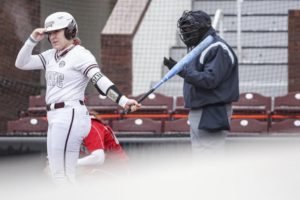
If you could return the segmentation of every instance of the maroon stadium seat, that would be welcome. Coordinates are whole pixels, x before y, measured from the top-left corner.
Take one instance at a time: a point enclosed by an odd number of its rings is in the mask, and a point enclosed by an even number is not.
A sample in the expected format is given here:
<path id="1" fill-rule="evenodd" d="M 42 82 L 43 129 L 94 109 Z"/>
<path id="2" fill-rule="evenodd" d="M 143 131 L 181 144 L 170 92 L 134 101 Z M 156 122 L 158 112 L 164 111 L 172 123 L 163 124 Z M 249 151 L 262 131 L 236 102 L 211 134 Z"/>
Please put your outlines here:
<path id="1" fill-rule="evenodd" d="M 85 103 L 89 110 L 92 110 L 97 112 L 100 114 L 114 114 L 118 113 L 118 104 L 114 102 L 110 99 L 105 96 L 100 95 L 96 94 L 92 94 L 94 95 L 90 95 L 86 96 Z"/>
<path id="2" fill-rule="evenodd" d="M 271 112 L 271 108 L 272 98 L 270 97 L 264 96 L 260 94 L 256 93 L 242 93 L 238 102 L 234 102 L 233 105 L 233 118 L 237 118 L 245 119 L 243 118 L 262 119 L 268 119 Z"/>
<path id="3" fill-rule="evenodd" d="M 167 121 L 165 121 L 164 132 L 166 134 L 188 134 L 189 132 L 190 127 L 189 122 L 187 118 L 181 118 L 183 119 L 178 119 Z"/>
<path id="4" fill-rule="evenodd" d="M 85 103 L 87 107 L 90 112 L 97 113 L 97 116 L 102 119 L 107 121 L 110 126 L 112 125 L 112 120 L 119 119 L 120 117 L 119 110 L 119 105 L 110 99 L 105 96 L 100 95 L 96 94 L 92 94 L 94 95 L 87 95 L 85 99 Z"/>
<path id="5" fill-rule="evenodd" d="M 130 118 L 128 119 L 114 120 L 112 123 L 112 127 L 114 131 L 118 132 L 120 134 L 136 134 L 134 133 L 143 134 L 160 134 L 162 131 L 162 124 L 160 120 L 154 120 L 146 118 L 141 118 L 133 119 L 135 118 Z"/>
<path id="6" fill-rule="evenodd" d="M 29 116 L 46 116 L 46 109 L 45 96 L 43 95 L 38 95 L 34 96 L 30 96 L 29 99 L 29 106 L 27 110 Z"/>
<path id="7" fill-rule="evenodd" d="M 300 120 L 300 93 L 296 92 L 291 92 L 286 95 L 283 96 L 279 96 L 274 98 L 274 111 L 272 117 L 273 120 L 288 119 L 295 118 L 299 118 Z"/>
<path id="8" fill-rule="evenodd" d="M 44 117 L 27 117 L 25 118 L 21 118 L 17 120 L 13 121 L 8 121 L 7 126 L 7 132 L 10 133 L 25 133 L 23 134 L 37 133 L 46 134 L 48 126 L 48 123 L 46 118 Z"/>
<path id="9" fill-rule="evenodd" d="M 300 119 L 283 119 L 285 120 L 276 121 L 272 122 L 272 123 L 269 129 L 269 133 L 273 134 L 276 133 L 292 133 L 299 134 L 300 136 Z"/>
<path id="10" fill-rule="evenodd" d="M 173 97 L 164 95 L 159 93 L 152 93 L 145 99 L 141 102 L 142 106 L 141 109 L 138 110 L 132 113 L 126 114 L 122 117 L 127 118 L 142 118 L 161 119 L 165 119 L 170 118 L 170 113 L 172 112 L 173 106 Z M 131 96 L 130 98 L 136 99 L 137 100 L 142 96 L 145 94 L 141 94 L 137 96 Z"/>
<path id="11" fill-rule="evenodd" d="M 182 96 L 177 96 L 175 100 L 175 104 L 174 109 L 172 114 L 172 118 L 176 119 L 181 118 L 187 118 L 189 111 L 189 109 L 185 108 L 184 105 L 184 97 Z"/>
<path id="12" fill-rule="evenodd" d="M 257 134 L 267 134 L 268 132 L 268 122 L 255 119 L 250 119 L 244 118 L 246 119 L 232 119 L 231 122 L 231 130 L 230 135 L 240 135 Z"/>

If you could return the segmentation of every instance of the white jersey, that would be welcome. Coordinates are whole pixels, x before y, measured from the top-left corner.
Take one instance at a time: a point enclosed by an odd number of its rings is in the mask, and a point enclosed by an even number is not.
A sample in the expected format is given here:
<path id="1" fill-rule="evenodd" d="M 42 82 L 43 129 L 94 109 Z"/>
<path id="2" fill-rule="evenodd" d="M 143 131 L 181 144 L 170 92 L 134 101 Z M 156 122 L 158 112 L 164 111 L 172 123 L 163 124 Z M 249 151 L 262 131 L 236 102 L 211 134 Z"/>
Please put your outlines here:
<path id="1" fill-rule="evenodd" d="M 84 100 L 84 92 L 89 80 L 100 71 L 100 69 L 95 58 L 90 51 L 79 45 L 72 45 L 62 51 L 58 51 L 55 49 L 50 49 L 38 55 L 32 55 L 32 51 L 36 43 L 32 38 L 29 38 L 22 47 L 17 57 L 15 64 L 17 68 L 24 70 L 43 69 L 47 71 L 45 72 L 47 88 L 46 93 L 46 103 L 48 104 L 78 100 Z M 113 84 L 107 77 L 101 74 L 101 80 L 96 83 L 105 94 Z M 123 95 L 118 102 L 120 106 L 125 107 L 126 102 L 128 101 L 127 97 Z"/>
<path id="2" fill-rule="evenodd" d="M 39 55 L 41 59 L 46 70 L 45 76 L 47 85 L 46 100 L 47 104 L 58 102 L 62 102 L 70 100 L 84 100 L 84 92 L 89 80 L 87 73 L 89 69 L 94 67 L 98 67 L 97 63 L 93 55 L 87 50 L 83 47 L 79 45 L 73 46 L 73 45 L 59 54 L 57 50 L 53 49 L 46 51 Z"/>
<path id="3" fill-rule="evenodd" d="M 20 51 L 16 61 L 16 67 L 26 70 L 39 69 L 45 69 L 46 71 L 45 75 L 47 87 L 46 94 L 46 100 L 45 98 L 47 104 L 76 100 L 84 100 L 84 92 L 89 80 L 92 75 L 90 73 L 88 77 L 88 72 L 92 69 L 93 73 L 100 71 L 98 65 L 94 56 L 88 50 L 83 47 L 79 45 L 74 46 L 74 44 L 61 52 L 59 52 L 55 49 L 50 49 L 38 55 L 30 55 L 36 43 L 29 38 L 24 45 Z"/>

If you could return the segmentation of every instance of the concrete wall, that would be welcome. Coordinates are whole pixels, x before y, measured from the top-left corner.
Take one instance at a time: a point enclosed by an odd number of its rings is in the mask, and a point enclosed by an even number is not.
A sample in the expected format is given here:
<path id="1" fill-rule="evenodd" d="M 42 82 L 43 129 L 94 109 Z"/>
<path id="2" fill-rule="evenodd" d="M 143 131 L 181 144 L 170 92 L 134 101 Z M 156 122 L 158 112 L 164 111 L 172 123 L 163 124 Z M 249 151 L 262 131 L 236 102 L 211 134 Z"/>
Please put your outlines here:
<path id="1" fill-rule="evenodd" d="M 133 95 L 137 95 L 146 92 L 150 89 L 152 83 L 160 80 L 162 76 L 162 62 L 164 56 L 169 56 L 169 49 L 176 44 L 176 37 L 177 21 L 184 10 L 191 10 L 191 0 L 152 0 L 150 5 L 136 34 L 133 41 L 133 64 L 132 68 L 134 76 L 133 77 L 132 91 Z"/>

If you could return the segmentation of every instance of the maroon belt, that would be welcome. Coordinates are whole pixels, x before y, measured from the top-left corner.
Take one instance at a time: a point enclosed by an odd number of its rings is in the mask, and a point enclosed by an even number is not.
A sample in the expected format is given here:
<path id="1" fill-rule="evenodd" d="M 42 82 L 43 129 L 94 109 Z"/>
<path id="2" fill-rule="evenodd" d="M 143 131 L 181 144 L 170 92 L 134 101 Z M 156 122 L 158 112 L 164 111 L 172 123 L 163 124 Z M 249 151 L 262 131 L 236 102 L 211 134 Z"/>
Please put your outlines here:
<path id="1" fill-rule="evenodd" d="M 54 109 L 64 108 L 65 107 L 65 103 L 64 102 L 60 102 L 58 103 L 54 103 Z M 51 104 L 47 104 L 46 107 L 47 111 L 50 111 L 51 109 L 50 105 L 51 107 Z M 79 100 L 79 103 L 82 105 L 84 105 L 84 102 L 81 100 Z"/>

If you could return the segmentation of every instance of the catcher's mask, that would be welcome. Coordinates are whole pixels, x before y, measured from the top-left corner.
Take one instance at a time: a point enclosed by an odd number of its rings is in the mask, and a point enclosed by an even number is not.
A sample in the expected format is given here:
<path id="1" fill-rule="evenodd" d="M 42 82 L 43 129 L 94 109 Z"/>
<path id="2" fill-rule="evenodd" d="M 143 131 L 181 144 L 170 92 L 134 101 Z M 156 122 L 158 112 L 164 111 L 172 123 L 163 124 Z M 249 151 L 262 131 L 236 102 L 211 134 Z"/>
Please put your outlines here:
<path id="1" fill-rule="evenodd" d="M 76 37 L 78 30 L 77 24 L 73 16 L 70 14 L 66 12 L 57 12 L 48 16 L 45 21 L 45 25 L 44 25 L 46 30 L 45 31 L 46 33 L 57 30 L 64 29 L 65 29 L 65 32 L 64 32 L 66 39 L 70 40 Z"/>
<path id="2" fill-rule="evenodd" d="M 189 47 L 196 46 L 203 38 L 211 26 L 211 21 L 210 16 L 206 13 L 200 10 L 196 11 L 184 11 L 182 15 L 179 19 L 177 23 L 178 29 L 179 27 L 180 36 L 181 40 Z"/>

